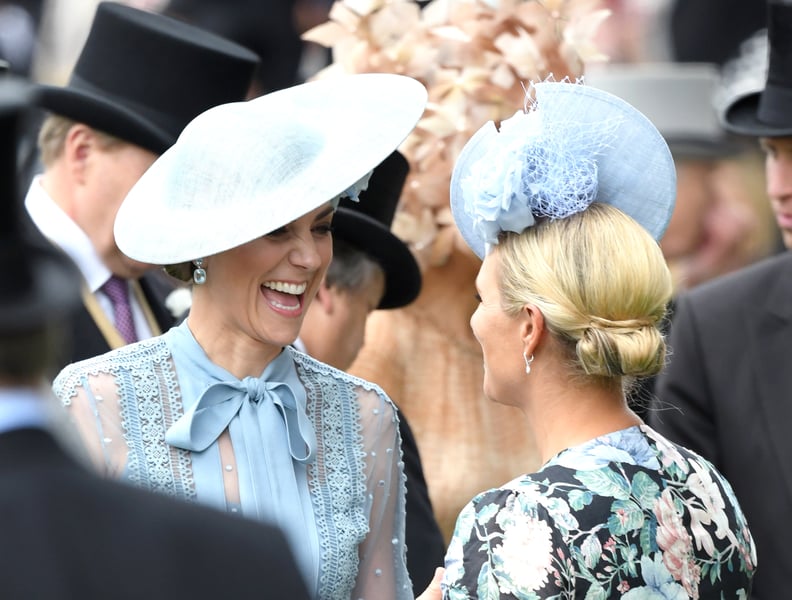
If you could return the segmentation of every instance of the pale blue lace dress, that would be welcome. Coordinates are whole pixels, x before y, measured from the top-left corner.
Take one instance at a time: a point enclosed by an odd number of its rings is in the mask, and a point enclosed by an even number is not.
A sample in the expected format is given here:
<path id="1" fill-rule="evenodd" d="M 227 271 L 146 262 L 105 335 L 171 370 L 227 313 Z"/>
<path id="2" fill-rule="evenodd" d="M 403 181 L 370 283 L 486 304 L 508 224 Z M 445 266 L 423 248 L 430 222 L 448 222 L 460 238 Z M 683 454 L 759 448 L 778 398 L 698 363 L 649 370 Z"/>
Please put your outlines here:
<path id="1" fill-rule="evenodd" d="M 385 394 L 376 386 L 320 363 L 293 349 L 287 348 L 256 378 L 239 379 L 210 362 L 185 323 L 159 337 L 131 345 L 65 368 L 54 382 L 54 390 L 68 410 L 93 460 L 105 473 L 151 490 L 252 518 L 275 522 L 285 530 L 313 595 L 321 599 L 383 600 L 413 598 L 405 565 L 404 526 L 405 489 L 395 409 Z"/>

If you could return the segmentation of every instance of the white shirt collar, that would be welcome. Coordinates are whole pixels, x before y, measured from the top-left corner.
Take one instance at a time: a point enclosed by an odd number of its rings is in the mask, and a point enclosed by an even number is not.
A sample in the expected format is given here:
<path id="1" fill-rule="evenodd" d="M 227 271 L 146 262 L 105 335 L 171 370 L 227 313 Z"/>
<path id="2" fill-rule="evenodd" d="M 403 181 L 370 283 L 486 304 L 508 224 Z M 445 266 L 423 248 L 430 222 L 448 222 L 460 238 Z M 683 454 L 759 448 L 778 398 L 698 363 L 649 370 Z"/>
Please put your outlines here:
<path id="1" fill-rule="evenodd" d="M 290 345 L 296 349 L 301 352 L 307 354 L 307 350 L 305 345 L 303 341 L 302 341 L 300 337 L 299 337 L 295 339 L 295 341 Z"/>
<path id="2" fill-rule="evenodd" d="M 111 272 L 103 263 L 85 232 L 63 211 L 47 193 L 41 184 L 42 175 L 37 175 L 32 182 L 25 199 L 25 206 L 32 220 L 43 235 L 60 248 L 77 264 L 91 292 L 95 292 L 111 277 Z"/>

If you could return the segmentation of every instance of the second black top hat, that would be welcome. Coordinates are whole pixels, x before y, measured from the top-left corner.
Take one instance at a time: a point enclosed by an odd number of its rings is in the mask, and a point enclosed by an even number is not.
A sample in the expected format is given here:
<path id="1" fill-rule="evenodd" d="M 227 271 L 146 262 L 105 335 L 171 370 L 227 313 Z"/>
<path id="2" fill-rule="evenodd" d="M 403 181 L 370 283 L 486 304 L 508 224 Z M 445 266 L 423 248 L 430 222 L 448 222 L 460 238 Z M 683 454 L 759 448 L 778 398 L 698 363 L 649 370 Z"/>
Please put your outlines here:
<path id="1" fill-rule="evenodd" d="M 735 99 L 726 109 L 724 115 L 724 126 L 733 133 L 764 137 L 792 136 L 792 2 L 788 0 L 771 0 L 768 5 L 768 32 L 769 58 L 767 79 L 764 89 Z"/>
<path id="2" fill-rule="evenodd" d="M 259 60 L 255 53 L 235 43 L 176 19 L 112 2 L 101 2 L 98 7 L 87 39 L 66 87 L 40 86 L 36 101 L 39 106 L 160 154 L 173 144 L 185 125 L 203 111 L 216 105 L 244 100 Z"/>
<path id="3" fill-rule="evenodd" d="M 368 255 L 382 267 L 385 278 L 385 291 L 378 308 L 385 309 L 402 307 L 413 301 L 419 294 L 422 282 L 421 272 L 417 262 L 407 245 L 390 231 L 392 222 L 409 169 L 408 161 L 396 150 L 374 169 L 367 189 L 361 193 L 358 203 L 342 198 L 333 220 L 334 238 L 342 240 Z"/>

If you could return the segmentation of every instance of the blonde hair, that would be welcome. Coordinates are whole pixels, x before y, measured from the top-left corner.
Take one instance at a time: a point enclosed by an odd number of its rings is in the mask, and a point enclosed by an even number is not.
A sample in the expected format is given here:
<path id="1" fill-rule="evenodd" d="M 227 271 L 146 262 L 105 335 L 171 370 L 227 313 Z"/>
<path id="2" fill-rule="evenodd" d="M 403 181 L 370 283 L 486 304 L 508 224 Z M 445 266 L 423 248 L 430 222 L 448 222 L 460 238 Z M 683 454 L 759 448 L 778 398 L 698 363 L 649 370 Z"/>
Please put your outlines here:
<path id="1" fill-rule="evenodd" d="M 44 121 L 39 131 L 38 138 L 38 144 L 42 164 L 48 168 L 63 154 L 66 137 L 69 131 L 77 122 L 61 115 L 51 114 Z M 105 150 L 125 142 L 109 134 L 91 128 L 97 135 L 101 147 Z"/>
<path id="2" fill-rule="evenodd" d="M 651 236 L 630 217 L 610 205 L 594 203 L 586 210 L 563 219 L 545 221 L 518 234 L 504 233 L 497 247 L 501 263 L 501 289 L 505 312 L 515 315 L 527 304 L 533 304 L 542 312 L 548 329 L 569 348 L 569 362 L 573 374 L 611 379 L 626 377 L 646 377 L 656 375 L 664 365 L 666 350 L 665 342 L 659 327 L 672 294 L 672 279 L 659 246 Z"/>

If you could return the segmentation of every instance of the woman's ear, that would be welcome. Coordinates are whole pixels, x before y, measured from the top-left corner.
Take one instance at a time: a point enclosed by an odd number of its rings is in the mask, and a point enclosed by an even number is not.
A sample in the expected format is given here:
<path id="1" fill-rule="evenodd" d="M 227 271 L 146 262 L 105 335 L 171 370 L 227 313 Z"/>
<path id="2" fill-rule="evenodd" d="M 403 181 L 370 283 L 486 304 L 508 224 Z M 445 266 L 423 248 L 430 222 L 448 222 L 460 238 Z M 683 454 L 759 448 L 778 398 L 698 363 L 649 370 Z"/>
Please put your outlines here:
<path id="1" fill-rule="evenodd" d="M 522 309 L 520 315 L 520 334 L 526 354 L 530 356 L 535 350 L 545 332 L 545 323 L 543 314 L 535 305 L 527 304 Z"/>

